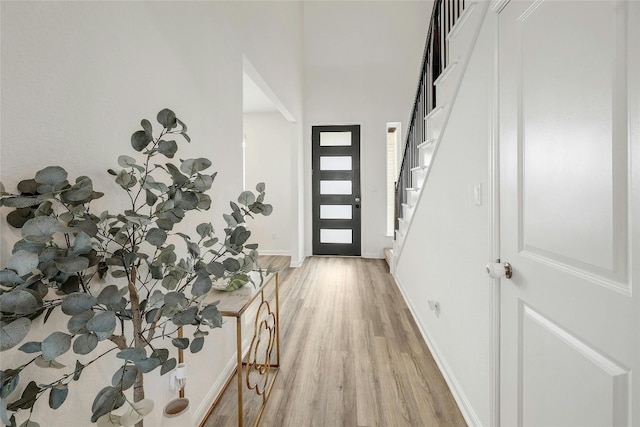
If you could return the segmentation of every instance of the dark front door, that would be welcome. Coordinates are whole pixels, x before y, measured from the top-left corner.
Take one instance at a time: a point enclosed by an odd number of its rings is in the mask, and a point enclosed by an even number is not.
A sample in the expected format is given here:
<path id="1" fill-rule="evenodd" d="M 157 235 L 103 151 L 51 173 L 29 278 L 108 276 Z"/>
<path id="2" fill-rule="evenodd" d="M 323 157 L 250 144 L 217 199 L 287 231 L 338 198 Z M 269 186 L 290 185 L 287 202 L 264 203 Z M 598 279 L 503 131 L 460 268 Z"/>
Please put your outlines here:
<path id="1" fill-rule="evenodd" d="M 313 255 L 334 255 L 361 256 L 360 145 L 360 125 L 350 125 L 348 126 L 312 126 L 313 210 Z"/>

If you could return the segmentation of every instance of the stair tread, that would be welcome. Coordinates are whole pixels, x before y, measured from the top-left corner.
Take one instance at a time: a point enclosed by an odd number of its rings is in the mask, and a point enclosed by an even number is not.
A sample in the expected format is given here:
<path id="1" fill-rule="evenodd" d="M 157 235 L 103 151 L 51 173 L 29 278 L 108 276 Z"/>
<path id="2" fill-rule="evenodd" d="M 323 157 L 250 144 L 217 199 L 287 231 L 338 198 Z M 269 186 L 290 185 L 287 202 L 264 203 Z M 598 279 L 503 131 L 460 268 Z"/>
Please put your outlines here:
<path id="1" fill-rule="evenodd" d="M 443 105 L 439 105 L 434 108 L 425 116 L 425 120 L 430 119 L 431 119 L 439 114 L 444 108 L 444 106 L 447 104 L 441 104 Z"/>
<path id="2" fill-rule="evenodd" d="M 469 3 L 468 5 L 458 19 L 458 20 L 451 30 L 447 36 L 448 41 L 449 40 L 456 37 L 459 33 L 475 10 L 476 3 Z"/>
<path id="3" fill-rule="evenodd" d="M 420 144 L 417 145 L 418 150 L 419 149 L 425 147 L 434 143 L 435 141 L 435 139 L 433 138 L 425 141 Z"/>
<path id="4" fill-rule="evenodd" d="M 433 83 L 436 86 L 441 85 L 453 72 L 453 71 L 457 66 L 459 62 L 460 61 L 456 58 L 457 59 L 452 59 L 447 66 Z"/>

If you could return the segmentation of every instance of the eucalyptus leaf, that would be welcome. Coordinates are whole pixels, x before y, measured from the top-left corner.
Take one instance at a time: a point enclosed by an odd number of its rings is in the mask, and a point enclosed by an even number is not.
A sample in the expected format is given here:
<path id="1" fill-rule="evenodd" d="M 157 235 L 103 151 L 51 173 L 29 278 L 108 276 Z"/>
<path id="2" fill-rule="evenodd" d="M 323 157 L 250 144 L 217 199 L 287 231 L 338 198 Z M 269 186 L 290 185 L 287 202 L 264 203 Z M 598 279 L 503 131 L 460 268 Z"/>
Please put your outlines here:
<path id="1" fill-rule="evenodd" d="M 147 119 L 142 119 L 141 121 L 141 125 L 143 129 L 149 138 L 152 138 L 153 134 L 151 133 L 153 132 L 152 125 Z"/>
<path id="2" fill-rule="evenodd" d="M 148 135 L 144 130 L 140 130 L 133 133 L 131 137 L 131 144 L 134 149 L 139 152 L 145 149 L 150 142 L 152 141 L 152 137 Z"/>
<path id="3" fill-rule="evenodd" d="M 181 307 L 189 301 L 184 294 L 180 292 L 169 292 L 164 295 L 164 302 L 166 306 L 173 307 Z"/>
<path id="4" fill-rule="evenodd" d="M 209 223 L 201 223 L 196 227 L 196 231 L 202 239 L 212 234 L 214 230 L 213 231 L 213 226 Z"/>
<path id="5" fill-rule="evenodd" d="M 62 167 L 58 166 L 50 166 L 38 171 L 35 176 L 35 181 L 40 184 L 56 185 L 62 183 L 67 179 L 68 175 L 66 171 Z"/>
<path id="6" fill-rule="evenodd" d="M 206 295 L 210 290 L 212 286 L 212 280 L 207 276 L 198 276 L 193 284 L 191 288 L 191 294 L 194 296 L 199 296 Z"/>
<path id="7" fill-rule="evenodd" d="M 16 370 L 9 370 L 7 371 L 0 371 L 1 373 L 0 382 L 1 386 L 0 393 L 0 399 L 6 402 L 6 399 L 17 387 L 19 383 L 20 371 Z"/>
<path id="8" fill-rule="evenodd" d="M 137 361 L 134 361 L 135 364 L 142 373 L 148 373 L 152 371 L 161 365 L 162 362 L 159 359 L 155 358 L 149 358 L 141 360 Z"/>
<path id="9" fill-rule="evenodd" d="M 30 319 L 22 317 L 23 318 L 18 318 L 9 323 L 5 323 L 4 321 L 0 321 L 0 352 L 10 349 L 22 341 L 27 335 L 29 331 L 31 323 Z"/>
<path id="10" fill-rule="evenodd" d="M 189 339 L 187 338 L 173 338 L 172 340 L 172 344 L 176 347 L 180 349 L 185 349 L 189 347 Z"/>
<path id="11" fill-rule="evenodd" d="M 102 389 L 97 395 L 92 405 L 92 413 L 91 422 L 94 423 L 102 416 L 119 407 L 123 404 L 125 400 L 121 390 L 115 387 L 107 386 Z"/>
<path id="12" fill-rule="evenodd" d="M 91 353 L 97 347 L 99 340 L 96 334 L 90 333 L 88 334 L 80 335 L 74 340 L 73 345 L 73 349 L 74 353 L 81 355 L 85 355 Z"/>
<path id="13" fill-rule="evenodd" d="M 2 422 L 2 425 L 12 427 L 16 427 L 15 414 L 14 416 L 13 414 L 11 418 L 8 417 L 7 408 L 7 400 L 3 398 L 4 399 L 0 399 L 0 422 Z"/>
<path id="14" fill-rule="evenodd" d="M 147 358 L 147 355 L 145 350 L 141 348 L 128 348 L 122 350 L 115 356 L 120 359 L 129 360 L 135 363 L 135 362 L 143 360 Z"/>
<path id="15" fill-rule="evenodd" d="M 76 292 L 78 293 L 73 293 L 66 296 L 61 305 L 62 310 L 65 314 L 73 316 L 81 313 L 91 309 L 96 303 L 96 298 L 91 295 L 81 292 Z"/>
<path id="16" fill-rule="evenodd" d="M 73 379 L 74 381 L 78 381 L 82 373 L 85 366 L 86 365 L 84 365 L 78 361 L 76 361 L 76 362 Z"/>
<path id="17" fill-rule="evenodd" d="M 93 186 L 92 182 L 89 178 L 85 177 L 79 177 L 74 185 L 68 189 L 62 192 L 62 196 L 63 200 L 70 202 L 84 202 L 90 200 L 93 194 Z"/>
<path id="18" fill-rule="evenodd" d="M 49 399 L 49 404 L 50 408 L 54 409 L 58 409 L 65 401 L 68 395 L 68 386 L 63 384 L 59 384 L 53 387 L 52 387 L 50 392 Z"/>
<path id="19" fill-rule="evenodd" d="M 192 353 L 196 353 L 202 350 L 204 343 L 204 338 L 200 337 L 199 338 L 195 338 L 191 341 L 190 348 L 190 352 Z"/>
<path id="20" fill-rule="evenodd" d="M 19 182 L 17 186 L 18 191 L 23 195 L 32 195 L 37 194 L 37 190 L 40 184 L 34 179 L 27 179 Z M 66 180 L 66 177 L 62 180 L 62 181 Z"/>
<path id="21" fill-rule="evenodd" d="M 213 181 L 213 177 L 209 175 L 204 175 L 198 173 L 193 181 L 193 189 L 199 192 L 203 192 L 209 190 L 212 186 Z"/>
<path id="22" fill-rule="evenodd" d="M 223 217 L 229 227 L 234 227 L 238 225 L 238 223 L 234 217 L 233 215 L 225 214 L 223 214 Z"/>
<path id="23" fill-rule="evenodd" d="M 158 228 L 150 228 L 147 232 L 145 239 L 151 244 L 157 247 L 162 246 L 165 242 L 167 238 L 167 234 L 165 231 Z"/>
<path id="24" fill-rule="evenodd" d="M 65 365 L 60 363 L 55 360 L 47 360 L 45 359 L 41 356 L 40 356 L 36 358 L 34 363 L 39 367 L 47 369 L 53 368 L 54 369 L 62 369 L 66 367 Z"/>
<path id="25" fill-rule="evenodd" d="M 198 245 L 192 242 L 187 242 L 187 248 L 190 255 L 191 256 L 195 258 L 199 257 L 200 255 L 200 249 Z"/>
<path id="26" fill-rule="evenodd" d="M 40 424 L 30 419 L 26 419 L 22 424 L 21 423 L 19 427 L 40 427 Z"/>
<path id="27" fill-rule="evenodd" d="M 231 258 L 227 258 L 223 261 L 223 265 L 226 270 L 232 272 L 236 272 L 240 270 L 240 264 L 237 259 Z"/>
<path id="28" fill-rule="evenodd" d="M 129 168 L 134 166 L 135 164 L 136 166 L 136 159 L 127 155 L 120 155 L 118 158 L 118 163 L 121 167 L 125 168 Z"/>
<path id="29" fill-rule="evenodd" d="M 62 229 L 59 223 L 55 218 L 48 216 L 37 216 L 27 221 L 21 229 L 21 234 L 24 239 L 31 242 L 42 243 L 49 242 L 52 238 L 53 234 Z"/>
<path id="30" fill-rule="evenodd" d="M 67 327 L 68 331 L 72 334 L 84 333 L 89 331 L 86 328 L 87 322 L 93 318 L 94 314 L 93 310 L 88 310 L 80 313 L 71 317 L 67 323 Z"/>
<path id="31" fill-rule="evenodd" d="M 117 286 L 113 285 L 109 285 L 102 289 L 97 298 L 97 304 L 111 305 L 118 304 L 122 298 L 119 290 Z"/>
<path id="32" fill-rule="evenodd" d="M 248 206 L 252 204 L 256 201 L 255 195 L 250 191 L 243 191 L 238 198 L 238 202 L 243 205 Z"/>
<path id="33" fill-rule="evenodd" d="M 176 141 L 172 140 L 169 141 L 161 140 L 158 145 L 158 152 L 159 152 L 169 158 L 173 158 L 178 149 L 178 147 Z"/>
<path id="34" fill-rule="evenodd" d="M 22 228 L 25 223 L 30 219 L 34 217 L 33 209 L 28 208 L 19 208 L 9 213 L 6 218 L 7 222 L 14 228 Z"/>
<path id="35" fill-rule="evenodd" d="M 198 311 L 197 307 L 193 306 L 174 315 L 171 320 L 174 324 L 178 326 L 182 326 L 192 324 L 194 325 L 197 324 L 196 320 L 196 316 Z"/>
<path id="36" fill-rule="evenodd" d="M 33 342 L 28 342 L 22 345 L 18 350 L 23 352 L 26 353 L 36 353 L 41 351 L 41 343 L 32 341 Z"/>
<path id="37" fill-rule="evenodd" d="M 171 110 L 165 108 L 158 113 L 157 117 L 157 121 L 161 124 L 167 129 L 172 130 L 177 124 L 177 119 L 175 113 Z"/>
<path id="38" fill-rule="evenodd" d="M 151 356 L 152 358 L 156 358 L 160 360 L 163 363 L 167 361 L 169 357 L 169 350 L 162 348 L 157 348 L 152 352 Z"/>
<path id="39" fill-rule="evenodd" d="M 103 311 L 95 315 L 92 319 L 87 322 L 86 328 L 90 331 L 96 333 L 100 337 L 104 337 L 108 338 L 112 334 L 115 329 L 116 325 L 116 314 L 112 311 Z"/>
<path id="40" fill-rule="evenodd" d="M 196 159 L 187 159 L 182 162 L 180 168 L 182 172 L 191 176 L 197 173 L 206 169 L 211 166 L 211 161 L 205 158 L 198 158 Z"/>
<path id="41" fill-rule="evenodd" d="M 222 326 L 222 317 L 220 312 L 217 307 L 217 304 L 210 304 L 203 309 L 201 315 L 206 320 L 210 327 L 215 328 Z"/>
<path id="42" fill-rule="evenodd" d="M 16 196 L 12 197 L 8 197 L 0 199 L 0 206 L 3 206 L 15 208 L 26 208 L 38 205 L 42 203 L 41 199 L 37 197 L 21 196 Z"/>
<path id="43" fill-rule="evenodd" d="M 32 407 L 36 400 L 38 395 L 42 389 L 33 381 L 30 381 L 27 385 L 22 394 L 20 399 L 10 404 L 8 407 L 9 410 L 28 409 Z"/>
<path id="44" fill-rule="evenodd" d="M 79 272 L 84 270 L 88 268 L 90 263 L 88 258 L 83 256 L 71 255 L 70 256 L 61 258 L 55 260 L 55 264 L 58 269 L 63 272 L 71 274 Z"/>
<path id="45" fill-rule="evenodd" d="M 80 231 L 75 237 L 73 245 L 73 253 L 77 255 L 85 255 L 90 253 L 92 248 L 92 244 L 91 237 L 83 231 Z"/>
<path id="46" fill-rule="evenodd" d="M 158 198 L 158 196 L 154 194 L 151 190 L 147 189 L 145 191 L 145 199 L 146 203 L 148 206 L 152 206 L 157 202 Z"/>
<path id="47" fill-rule="evenodd" d="M 34 294 L 26 290 L 19 289 L 15 289 L 0 295 L 0 311 L 7 313 L 11 313 L 19 315 L 27 315 L 33 313 L 42 307 L 41 303 Z"/>
<path id="48" fill-rule="evenodd" d="M 206 265 L 207 272 L 208 272 L 218 278 L 222 278 L 224 275 L 226 270 L 224 266 L 221 262 L 213 261 Z"/>
<path id="49" fill-rule="evenodd" d="M 68 334 L 62 332 L 56 331 L 51 334 L 46 338 L 42 342 L 42 356 L 45 360 L 49 361 L 53 360 L 57 357 L 67 352 L 71 347 L 71 342 L 72 336 Z"/>
<path id="50" fill-rule="evenodd" d="M 5 270 L 0 270 L 0 283 L 5 284 L 20 284 L 25 282 L 15 271 L 7 269 L 3 269 Z"/>
<path id="51" fill-rule="evenodd" d="M 120 387 L 123 391 L 128 389 L 134 385 L 138 372 L 138 368 L 134 365 L 125 365 L 117 370 L 112 379 L 112 385 L 115 387 Z"/>
<path id="52" fill-rule="evenodd" d="M 255 188 L 256 188 L 256 191 L 260 192 L 258 193 L 262 193 L 264 192 L 266 187 L 264 182 L 261 182 L 257 184 Z"/>
<path id="53" fill-rule="evenodd" d="M 165 375 L 166 373 L 170 372 L 177 366 L 177 362 L 175 358 L 171 358 L 162 364 L 160 373 L 161 375 Z"/>

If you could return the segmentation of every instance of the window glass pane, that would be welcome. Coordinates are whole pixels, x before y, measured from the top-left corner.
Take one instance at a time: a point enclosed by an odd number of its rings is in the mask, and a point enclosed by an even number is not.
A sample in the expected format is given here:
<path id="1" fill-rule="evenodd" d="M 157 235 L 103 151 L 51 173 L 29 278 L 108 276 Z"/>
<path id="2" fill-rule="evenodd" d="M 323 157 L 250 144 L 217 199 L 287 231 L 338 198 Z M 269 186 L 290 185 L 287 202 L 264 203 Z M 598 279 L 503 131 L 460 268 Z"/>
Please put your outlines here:
<path id="1" fill-rule="evenodd" d="M 352 219 L 352 205 L 320 205 L 320 219 Z"/>
<path id="2" fill-rule="evenodd" d="M 345 170 L 349 171 L 352 170 L 352 156 L 320 156 L 320 170 Z"/>
<path id="3" fill-rule="evenodd" d="M 325 195 L 348 195 L 352 194 L 352 180 L 320 180 L 320 194 Z"/>
<path id="4" fill-rule="evenodd" d="M 320 146 L 351 146 L 351 131 L 346 131 L 344 132 L 320 132 Z"/>
<path id="5" fill-rule="evenodd" d="M 352 244 L 352 229 L 320 229 L 320 243 L 329 243 Z"/>

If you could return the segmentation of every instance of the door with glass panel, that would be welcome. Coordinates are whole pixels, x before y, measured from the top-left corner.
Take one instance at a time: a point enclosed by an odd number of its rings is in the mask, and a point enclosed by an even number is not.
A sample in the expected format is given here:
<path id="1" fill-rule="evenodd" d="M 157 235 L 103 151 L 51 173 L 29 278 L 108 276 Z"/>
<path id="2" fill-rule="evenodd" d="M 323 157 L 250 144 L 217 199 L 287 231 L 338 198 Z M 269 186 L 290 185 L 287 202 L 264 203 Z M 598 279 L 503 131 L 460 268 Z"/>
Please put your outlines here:
<path id="1" fill-rule="evenodd" d="M 361 256 L 360 173 L 360 125 L 349 125 L 347 126 L 312 126 L 313 210 L 313 255 L 334 255 Z"/>

